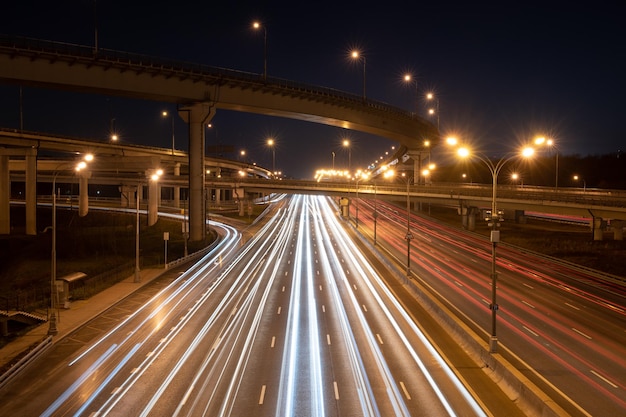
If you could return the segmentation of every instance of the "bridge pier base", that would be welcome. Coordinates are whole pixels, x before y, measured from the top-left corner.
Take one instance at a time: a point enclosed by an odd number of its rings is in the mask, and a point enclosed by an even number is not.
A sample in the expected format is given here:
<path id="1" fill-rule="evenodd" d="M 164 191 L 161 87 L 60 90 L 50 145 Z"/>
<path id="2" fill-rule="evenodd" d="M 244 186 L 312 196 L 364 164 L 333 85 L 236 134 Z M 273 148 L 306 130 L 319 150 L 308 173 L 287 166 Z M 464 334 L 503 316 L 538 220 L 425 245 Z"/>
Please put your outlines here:
<path id="1" fill-rule="evenodd" d="M 36 219 L 37 199 L 36 191 L 37 187 L 37 150 L 33 148 L 0 148 L 0 234 L 10 234 L 10 192 L 11 188 L 10 175 L 10 156 L 17 156 L 25 158 L 24 168 L 25 174 L 25 231 L 26 235 L 37 235 Z"/>
<path id="2" fill-rule="evenodd" d="M 602 218 L 598 217 L 593 217 L 592 220 L 593 240 L 596 241 L 602 241 L 603 239 L 603 234 L 606 223 Z"/>
<path id="3" fill-rule="evenodd" d="M 613 230 L 614 236 L 614 240 L 622 241 L 623 239 L 623 231 L 625 223 L 623 220 L 612 220 L 611 223 L 611 227 Z"/>

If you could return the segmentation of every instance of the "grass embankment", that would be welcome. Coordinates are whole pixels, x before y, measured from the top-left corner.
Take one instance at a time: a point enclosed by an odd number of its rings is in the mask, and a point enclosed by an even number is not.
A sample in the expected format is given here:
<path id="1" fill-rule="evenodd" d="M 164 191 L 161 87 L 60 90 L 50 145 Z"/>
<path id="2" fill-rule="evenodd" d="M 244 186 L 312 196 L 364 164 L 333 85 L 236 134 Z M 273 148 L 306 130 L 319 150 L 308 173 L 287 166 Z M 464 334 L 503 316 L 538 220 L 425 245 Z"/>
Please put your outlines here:
<path id="1" fill-rule="evenodd" d="M 57 278 L 73 272 L 84 272 L 89 278 L 125 265 L 133 267 L 135 262 L 136 218 L 134 214 L 104 212 L 92 210 L 84 217 L 80 217 L 75 210 L 57 209 L 57 234 L 56 238 Z M 7 295 L 42 288 L 44 292 L 49 292 L 51 269 L 52 238 L 50 229 L 51 219 L 51 209 L 39 208 L 37 212 L 37 224 L 38 234 L 34 236 L 24 236 L 24 208 L 17 207 L 11 209 L 11 224 L 15 226 L 10 235 L 0 237 L 0 294 Z M 169 232 L 168 257 L 169 262 L 184 255 L 184 244 L 181 222 L 160 218 L 154 226 L 147 226 L 145 214 L 140 219 L 140 263 L 142 267 L 163 265 L 165 244 L 163 237 L 165 232 Z M 188 242 L 188 252 L 192 253 L 204 247 L 214 239 L 214 235 L 210 235 L 205 242 Z"/>

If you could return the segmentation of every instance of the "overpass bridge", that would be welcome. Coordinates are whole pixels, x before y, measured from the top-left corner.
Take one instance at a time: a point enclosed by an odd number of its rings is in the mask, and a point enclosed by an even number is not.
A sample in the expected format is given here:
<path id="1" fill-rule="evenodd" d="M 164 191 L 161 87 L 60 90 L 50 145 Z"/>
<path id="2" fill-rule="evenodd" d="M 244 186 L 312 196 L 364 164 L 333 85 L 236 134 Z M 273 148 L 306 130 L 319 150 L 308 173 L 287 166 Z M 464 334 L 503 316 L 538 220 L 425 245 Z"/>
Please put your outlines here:
<path id="1" fill-rule="evenodd" d="M 414 160 L 415 172 L 420 173 L 423 155 L 428 153 L 427 146 L 435 146 L 440 138 L 437 129 L 429 122 L 414 114 L 389 105 L 333 89 L 307 85 L 287 80 L 185 62 L 176 62 L 142 55 L 78 45 L 2 35 L 0 39 L 0 82 L 12 83 L 86 93 L 109 95 L 177 103 L 179 116 L 189 125 L 189 187 L 191 240 L 201 240 L 204 236 L 204 146 L 205 126 L 219 109 L 256 113 L 297 119 L 365 132 L 397 141 L 407 149 L 407 154 Z"/>
<path id="2" fill-rule="evenodd" d="M 408 186 L 404 183 L 390 183 L 386 181 L 342 182 L 325 182 L 294 180 L 284 180 L 245 178 L 212 178 L 206 182 L 209 187 L 240 189 L 240 194 L 251 193 L 264 193 L 321 194 L 349 198 L 373 198 L 402 201 L 408 198 L 411 204 L 426 203 L 457 208 L 465 227 L 473 231 L 477 215 L 491 209 L 493 185 L 443 183 L 439 184 L 415 184 Z M 623 240 L 623 230 L 626 225 L 626 190 L 601 190 L 597 189 L 585 190 L 563 188 L 556 191 L 551 187 L 498 185 L 498 208 L 504 210 L 509 218 L 522 219 L 527 212 L 535 212 L 587 218 L 594 232 L 594 239 L 602 241 L 602 231 L 609 220 L 616 240 Z"/>
<path id="3" fill-rule="evenodd" d="M 10 182 L 21 182 L 25 183 L 27 212 L 36 208 L 36 182 L 52 182 L 56 180 L 70 184 L 77 180 L 67 159 L 37 159 L 30 152 L 19 159 L 9 159 L 6 151 L 18 149 L 17 145 L 32 149 L 69 153 L 95 152 L 98 156 L 88 171 L 87 178 L 79 176 L 79 202 L 85 206 L 78 211 L 86 213 L 87 201 L 87 183 L 118 186 L 121 206 L 134 207 L 131 194 L 148 185 L 148 212 L 149 224 L 155 223 L 164 188 L 174 189 L 171 200 L 174 207 L 179 207 L 180 189 L 188 188 L 190 171 L 187 166 L 188 152 L 176 151 L 173 155 L 170 149 L 156 148 L 134 145 L 125 145 L 0 130 L 0 146 L 4 145 L 5 155 L 0 154 L 0 182 L 3 186 L 0 201 L 0 218 L 4 223 L 2 233 L 9 233 L 8 211 Z M 358 181 L 317 181 L 274 179 L 269 171 L 260 167 L 226 159 L 203 158 L 203 171 L 207 174 L 204 181 L 205 193 L 214 191 L 219 201 L 220 190 L 227 199 L 238 199 L 240 213 L 244 213 L 244 206 L 255 197 L 277 193 L 320 194 L 341 197 L 348 201 L 354 198 L 374 198 L 403 201 L 408 198 L 411 204 L 426 203 L 457 208 L 464 225 L 470 230 L 474 228 L 477 215 L 491 206 L 492 185 L 442 183 L 420 184 L 392 183 L 374 178 Z M 618 190 L 576 189 L 526 186 L 522 187 L 500 184 L 498 188 L 498 206 L 509 218 L 522 219 L 527 211 L 587 218 L 599 240 L 606 222 L 610 221 L 617 239 L 621 239 L 626 215 L 626 192 Z M 157 168 L 165 170 L 157 183 L 149 183 L 146 175 Z M 34 224 L 35 215 L 27 216 L 27 232 L 29 220 Z"/>

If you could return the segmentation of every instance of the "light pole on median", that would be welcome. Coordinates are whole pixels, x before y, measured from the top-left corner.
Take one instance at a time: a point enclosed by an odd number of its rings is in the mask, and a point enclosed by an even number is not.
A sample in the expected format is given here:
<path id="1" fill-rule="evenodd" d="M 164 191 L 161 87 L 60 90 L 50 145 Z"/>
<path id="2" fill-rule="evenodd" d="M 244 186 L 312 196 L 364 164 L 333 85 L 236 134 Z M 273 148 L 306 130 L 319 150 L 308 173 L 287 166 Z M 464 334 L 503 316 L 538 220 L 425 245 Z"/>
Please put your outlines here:
<path id="1" fill-rule="evenodd" d="M 57 168 L 53 176 L 52 189 L 52 228 L 51 257 L 51 292 L 50 296 L 51 300 L 51 311 L 49 321 L 48 335 L 52 336 L 58 334 L 56 311 L 56 299 L 58 295 L 56 289 L 57 257 L 56 239 L 57 235 L 56 196 L 56 180 L 61 171 L 62 167 L 68 164 L 63 164 Z M 86 154 L 82 160 L 75 167 L 75 171 L 80 171 L 86 167 L 87 163 L 93 160 L 93 154 Z"/>
<path id="2" fill-rule="evenodd" d="M 509 156 L 505 156 L 496 162 L 484 156 L 471 153 L 469 149 L 464 147 L 457 148 L 458 155 L 463 158 L 474 157 L 484 163 L 489 169 L 492 176 L 492 191 L 491 214 L 487 219 L 491 228 L 490 235 L 490 239 L 492 246 L 491 273 L 491 302 L 489 307 L 491 311 L 491 333 L 489 345 L 489 350 L 491 354 L 497 352 L 498 340 L 496 330 L 496 320 L 498 307 L 497 300 L 497 272 L 496 268 L 497 264 L 496 253 L 497 244 L 500 240 L 499 222 L 502 221 L 497 209 L 497 186 L 498 176 L 503 166 L 511 160 L 521 156 L 527 158 L 533 155 L 535 149 L 528 147 L 524 148 L 520 153 L 509 154 Z M 447 143 L 451 144 L 450 139 Z"/>
<path id="3" fill-rule="evenodd" d="M 407 242 L 407 263 L 406 270 L 407 278 L 410 278 L 411 272 L 410 268 L 411 262 L 410 251 L 411 253 L 411 240 L 414 238 L 410 230 L 410 213 L 411 215 L 410 206 L 410 188 L 409 190 L 410 183 L 413 179 L 413 177 L 408 177 L 404 172 L 401 176 L 406 177 L 406 199 L 407 221 L 407 226 L 405 238 Z"/>

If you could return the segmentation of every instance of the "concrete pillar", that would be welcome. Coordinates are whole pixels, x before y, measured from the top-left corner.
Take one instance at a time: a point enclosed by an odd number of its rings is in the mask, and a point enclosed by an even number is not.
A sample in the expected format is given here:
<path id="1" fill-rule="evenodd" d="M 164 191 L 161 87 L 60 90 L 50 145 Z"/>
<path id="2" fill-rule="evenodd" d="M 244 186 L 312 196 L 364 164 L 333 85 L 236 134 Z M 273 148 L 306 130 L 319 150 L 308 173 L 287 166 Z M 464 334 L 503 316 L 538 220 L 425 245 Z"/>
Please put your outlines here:
<path id="1" fill-rule="evenodd" d="M 181 115 L 189 125 L 189 196 L 189 215 L 190 241 L 200 241 L 204 239 L 206 234 L 205 221 L 204 193 L 205 173 L 204 163 L 205 155 L 205 124 L 212 119 L 216 111 L 213 103 L 197 103 L 178 111 L 180 116 Z"/>
<path id="2" fill-rule="evenodd" d="M 34 154 L 26 155 L 25 182 L 25 211 L 26 217 L 25 221 L 26 225 L 26 235 L 37 235 L 37 229 L 36 219 L 37 199 L 36 191 L 37 187 L 37 169 L 36 150 L 32 153 Z"/>
<path id="3" fill-rule="evenodd" d="M 174 194 L 173 198 L 174 202 L 173 201 L 175 209 L 180 207 L 180 187 L 178 186 L 174 186 Z M 175 167 L 174 168 L 174 176 L 179 178 L 180 174 L 180 163 L 176 163 Z"/>
<path id="4" fill-rule="evenodd" d="M 467 220 L 467 230 L 471 231 L 475 231 L 476 225 L 476 218 L 477 208 L 475 207 L 468 207 Z"/>
<path id="5" fill-rule="evenodd" d="M 134 207 L 136 203 L 135 200 L 135 195 L 136 187 L 125 185 L 121 185 L 120 188 L 120 206 L 124 208 L 129 208 Z"/>
<path id="6" fill-rule="evenodd" d="M 153 226 L 157 222 L 158 218 L 158 214 L 159 192 L 160 188 L 158 182 L 154 181 L 150 181 L 148 188 L 148 226 Z"/>
<path id="7" fill-rule="evenodd" d="M 88 180 L 91 175 L 91 171 L 84 171 L 86 172 L 81 171 L 79 175 L 79 216 L 82 217 L 87 216 L 89 207 L 88 194 Z"/>
<path id="8" fill-rule="evenodd" d="M 239 216 L 243 217 L 244 215 L 245 217 L 245 202 L 243 198 L 240 198 L 239 201 Z"/>
<path id="9" fill-rule="evenodd" d="M 614 234 L 614 240 L 622 241 L 623 239 L 623 231 L 625 223 L 623 220 L 612 220 L 611 222 L 611 226 L 613 230 Z"/>
<path id="10" fill-rule="evenodd" d="M 593 240 L 596 241 L 602 241 L 603 239 L 603 235 L 605 223 L 602 218 L 598 217 L 594 217 L 592 220 L 593 236 Z"/>
<path id="11" fill-rule="evenodd" d="M 10 187 L 9 164 L 9 155 L 0 155 L 0 234 L 10 234 Z"/>

